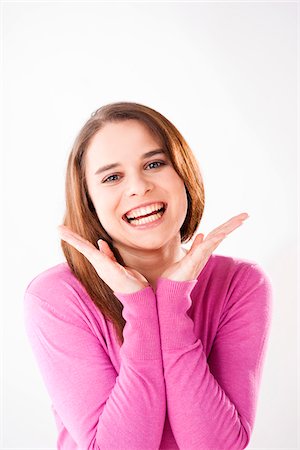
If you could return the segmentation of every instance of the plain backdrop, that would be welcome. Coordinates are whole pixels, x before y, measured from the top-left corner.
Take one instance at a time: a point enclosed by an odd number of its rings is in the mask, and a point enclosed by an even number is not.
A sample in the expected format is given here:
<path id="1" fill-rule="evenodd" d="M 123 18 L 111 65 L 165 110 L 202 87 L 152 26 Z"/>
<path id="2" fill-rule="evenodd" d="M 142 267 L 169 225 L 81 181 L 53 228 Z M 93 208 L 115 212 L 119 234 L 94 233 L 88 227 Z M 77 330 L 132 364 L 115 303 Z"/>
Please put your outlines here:
<path id="1" fill-rule="evenodd" d="M 164 114 L 181 132 L 197 157 L 203 175 L 206 191 L 206 206 L 199 230 L 205 234 L 239 212 L 248 212 L 250 218 L 221 244 L 215 253 L 248 259 L 259 263 L 272 280 L 274 291 L 273 320 L 261 387 L 255 425 L 249 449 L 297 449 L 297 376 L 298 372 L 297 345 L 297 94 L 297 2 L 5 2 L 1 2 L 3 87 L 2 92 L 4 185 L 3 276 L 2 326 L 1 449 L 55 449 L 57 435 L 51 404 L 27 339 L 23 322 L 23 297 L 27 284 L 40 272 L 63 261 L 57 229 L 64 214 L 64 181 L 67 158 L 76 135 L 94 110 L 107 103 L 118 101 L 132 101 L 145 104 Z"/>

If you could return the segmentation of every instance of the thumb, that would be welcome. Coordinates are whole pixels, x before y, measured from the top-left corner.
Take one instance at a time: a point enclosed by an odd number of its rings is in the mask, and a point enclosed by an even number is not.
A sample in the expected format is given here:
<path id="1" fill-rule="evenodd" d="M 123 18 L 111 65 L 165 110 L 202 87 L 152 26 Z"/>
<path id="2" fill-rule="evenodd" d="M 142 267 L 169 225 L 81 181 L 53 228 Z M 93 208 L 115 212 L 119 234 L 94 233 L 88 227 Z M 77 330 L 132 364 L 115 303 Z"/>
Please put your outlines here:
<path id="1" fill-rule="evenodd" d="M 202 243 L 204 238 L 204 234 L 201 233 L 197 235 L 194 240 L 190 249 L 190 253 L 194 253 L 192 252 Z"/>
<path id="2" fill-rule="evenodd" d="M 102 243 L 103 242 L 100 238 L 97 242 L 98 246 L 100 251 L 103 252 L 103 248 Z"/>
<path id="3" fill-rule="evenodd" d="M 204 238 L 204 234 L 200 233 L 200 234 L 196 236 L 196 239 L 199 240 L 197 241 L 201 243 L 202 242 Z"/>
<path id="4" fill-rule="evenodd" d="M 97 242 L 98 246 L 100 251 L 105 254 L 113 260 L 116 261 L 116 259 L 114 255 L 107 242 L 101 239 L 100 238 Z"/>
<path id="5" fill-rule="evenodd" d="M 197 235 L 194 240 L 193 245 L 195 242 L 195 245 L 199 245 L 201 242 L 202 244 L 202 242 L 204 238 L 204 234 L 201 233 Z"/>

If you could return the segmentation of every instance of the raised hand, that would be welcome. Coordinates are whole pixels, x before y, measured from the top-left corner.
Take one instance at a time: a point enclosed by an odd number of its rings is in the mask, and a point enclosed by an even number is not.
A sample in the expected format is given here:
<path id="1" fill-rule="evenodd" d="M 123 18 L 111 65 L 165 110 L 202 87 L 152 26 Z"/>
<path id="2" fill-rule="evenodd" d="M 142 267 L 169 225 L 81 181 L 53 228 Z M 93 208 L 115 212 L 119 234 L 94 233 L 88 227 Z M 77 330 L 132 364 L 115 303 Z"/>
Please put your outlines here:
<path id="1" fill-rule="evenodd" d="M 170 279 L 176 281 L 183 281 L 196 280 L 212 253 L 227 235 L 240 226 L 249 216 L 247 213 L 242 213 L 233 217 L 221 225 L 210 232 L 205 239 L 202 233 L 196 236 L 191 247 L 187 252 L 187 253 L 181 260 L 170 266 L 162 273 L 160 277 Z"/>
<path id="2" fill-rule="evenodd" d="M 93 244 L 68 228 L 62 224 L 58 228 L 62 240 L 66 241 L 85 256 L 93 266 L 99 276 L 114 292 L 127 293 L 132 293 L 149 286 L 149 284 L 146 278 L 136 270 L 123 266 L 117 262 L 112 251 L 106 241 L 100 239 L 98 243 L 100 250 L 96 248 Z"/>

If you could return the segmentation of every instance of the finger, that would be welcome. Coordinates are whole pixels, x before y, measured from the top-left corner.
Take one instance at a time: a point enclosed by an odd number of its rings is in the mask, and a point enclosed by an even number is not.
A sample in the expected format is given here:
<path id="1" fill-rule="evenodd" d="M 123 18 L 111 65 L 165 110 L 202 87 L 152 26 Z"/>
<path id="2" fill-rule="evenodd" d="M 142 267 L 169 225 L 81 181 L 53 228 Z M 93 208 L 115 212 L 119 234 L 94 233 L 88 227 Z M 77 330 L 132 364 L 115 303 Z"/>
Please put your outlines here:
<path id="1" fill-rule="evenodd" d="M 96 250 L 96 247 L 89 241 L 73 231 L 67 227 L 63 225 L 60 225 L 58 228 L 61 237 L 67 238 L 63 240 L 69 239 L 73 241 L 71 242 L 77 242 L 77 244 L 81 243 L 84 245 L 88 245 L 91 249 Z"/>
<path id="2" fill-rule="evenodd" d="M 221 233 L 225 233 L 227 235 L 243 224 L 243 222 L 239 221 L 239 222 L 235 220 L 228 224 L 220 227 L 217 229 L 212 231 L 206 236 L 205 240 L 209 239 Z"/>
<path id="3" fill-rule="evenodd" d="M 63 228 L 59 227 L 61 239 L 67 242 L 80 252 L 93 264 L 94 261 L 100 257 L 105 261 L 107 254 L 99 252 L 93 244 L 67 228 Z"/>
<path id="4" fill-rule="evenodd" d="M 211 252 L 215 249 L 226 236 L 226 234 L 224 233 L 219 233 L 215 235 L 210 237 L 203 241 L 202 238 L 203 234 L 197 236 L 194 241 L 190 249 L 190 250 L 186 256 L 190 256 L 196 253 L 198 253 L 197 254 L 196 258 L 198 262 L 199 256 L 199 252 L 204 255 L 205 253 L 205 255 L 209 254 L 209 253 L 211 249 Z M 200 236 L 200 238 L 197 237 Z"/>
<path id="5" fill-rule="evenodd" d="M 215 249 L 217 248 L 226 236 L 225 232 L 224 234 L 219 234 L 219 235 L 212 238 L 211 238 L 209 242 L 205 242 L 205 244 L 201 250 L 201 263 L 200 268 L 202 269 Z"/>
<path id="6" fill-rule="evenodd" d="M 191 247 L 192 250 L 193 248 L 194 247 L 195 247 L 199 245 L 203 242 L 204 238 L 204 234 L 203 233 L 199 233 L 201 234 L 198 234 L 195 238 Z"/>
<path id="7" fill-rule="evenodd" d="M 92 259 L 96 256 L 95 253 L 96 252 L 101 254 L 92 244 L 88 243 L 86 243 L 82 241 L 76 237 L 71 235 L 68 235 L 64 233 L 65 234 L 61 234 L 61 239 L 71 245 L 77 250 L 85 256 L 91 262 Z M 104 256 L 103 252 L 102 255 Z"/>
<path id="8" fill-rule="evenodd" d="M 219 233 L 215 235 L 210 237 L 211 238 L 207 238 L 202 242 L 201 247 L 204 250 L 210 249 L 210 247 L 216 246 L 228 235 L 225 233 Z"/>
<path id="9" fill-rule="evenodd" d="M 125 268 L 113 257 L 113 259 L 104 252 L 99 251 L 92 243 L 73 232 L 66 227 L 58 227 L 62 238 L 64 240 L 85 256 L 95 269 L 101 279 L 112 289 L 112 284 L 116 279 L 119 280 L 127 278 L 128 280 L 128 274 Z M 106 241 L 101 240 L 105 250 L 112 253 Z"/>
<path id="10" fill-rule="evenodd" d="M 246 213 L 241 213 L 241 214 L 234 216 L 224 223 L 222 224 L 212 231 L 213 232 L 217 232 L 221 230 L 222 228 L 227 226 L 233 223 L 238 222 L 240 223 L 247 219 L 250 216 Z"/>
<path id="11" fill-rule="evenodd" d="M 79 241 L 84 242 L 88 242 L 88 241 L 78 234 L 73 231 L 67 227 L 63 225 L 59 225 L 61 226 L 58 226 L 58 230 L 61 236 L 69 237 L 68 236 L 75 238 Z"/>
<path id="12" fill-rule="evenodd" d="M 203 260 L 206 262 L 213 252 L 220 244 L 226 236 L 226 234 L 224 233 L 211 238 L 209 241 L 205 241 L 201 246 L 200 251 L 200 260 L 203 261 Z M 195 252 L 195 256 L 194 256 L 197 260 L 198 264 L 199 262 L 199 256 L 198 252 Z"/>
<path id="13" fill-rule="evenodd" d="M 214 235 L 221 232 L 229 233 L 243 224 L 244 220 L 248 218 L 250 216 L 246 213 L 242 213 L 238 215 L 233 217 L 224 223 L 213 230 L 207 235 L 206 239 L 209 238 Z"/>
<path id="14" fill-rule="evenodd" d="M 88 244 L 91 248 L 96 249 L 96 247 L 90 242 L 78 234 L 74 232 L 67 227 L 61 224 L 58 228 L 60 234 L 66 237 L 73 237 L 84 244 Z M 116 261 L 116 260 L 113 253 L 110 248 L 107 242 L 101 239 L 100 238 L 97 242 L 100 251 L 102 251 L 102 253 Z M 101 246 L 99 246 L 100 242 Z"/>
<path id="15" fill-rule="evenodd" d="M 107 242 L 101 239 L 100 239 L 97 241 L 100 251 L 102 251 L 108 256 L 112 259 L 117 262 L 116 258 L 115 258 L 114 254 L 111 249 Z"/>

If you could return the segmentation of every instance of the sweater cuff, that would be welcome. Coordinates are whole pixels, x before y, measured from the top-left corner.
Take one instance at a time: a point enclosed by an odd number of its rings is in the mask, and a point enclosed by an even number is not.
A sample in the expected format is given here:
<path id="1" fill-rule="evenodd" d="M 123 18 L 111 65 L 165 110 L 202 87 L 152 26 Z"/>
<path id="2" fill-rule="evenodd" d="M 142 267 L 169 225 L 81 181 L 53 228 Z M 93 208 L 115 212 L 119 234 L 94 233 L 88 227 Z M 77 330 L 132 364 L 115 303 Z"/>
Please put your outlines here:
<path id="1" fill-rule="evenodd" d="M 137 317 L 141 319 L 150 319 L 157 315 L 155 294 L 151 286 L 147 286 L 138 291 L 131 293 L 126 293 L 118 292 L 114 291 L 114 295 L 120 300 L 124 307 L 123 312 L 123 316 L 126 321 L 130 316 Z"/>
<path id="2" fill-rule="evenodd" d="M 160 329 L 162 350 L 174 350 L 195 344 L 197 340 L 194 333 L 194 323 L 187 313 L 192 304 L 190 295 L 198 280 L 176 281 L 160 277 L 157 281 L 156 295 Z"/>
<path id="3" fill-rule="evenodd" d="M 151 286 L 148 286 L 136 292 L 127 294 L 114 291 L 115 296 L 120 300 L 123 305 L 122 315 L 126 321 L 126 323 L 123 331 L 124 341 L 121 347 L 120 352 L 121 356 L 133 360 L 156 360 L 161 359 L 161 351 L 159 327 L 155 294 Z"/>
<path id="4" fill-rule="evenodd" d="M 166 299 L 172 299 L 172 311 L 179 313 L 186 312 L 191 305 L 190 295 L 198 280 L 179 281 L 175 281 L 170 279 L 164 278 L 158 278 L 156 288 L 156 296 L 162 297 Z M 170 312 L 170 307 L 166 301 L 160 301 L 162 308 L 165 306 L 168 313 Z"/>

